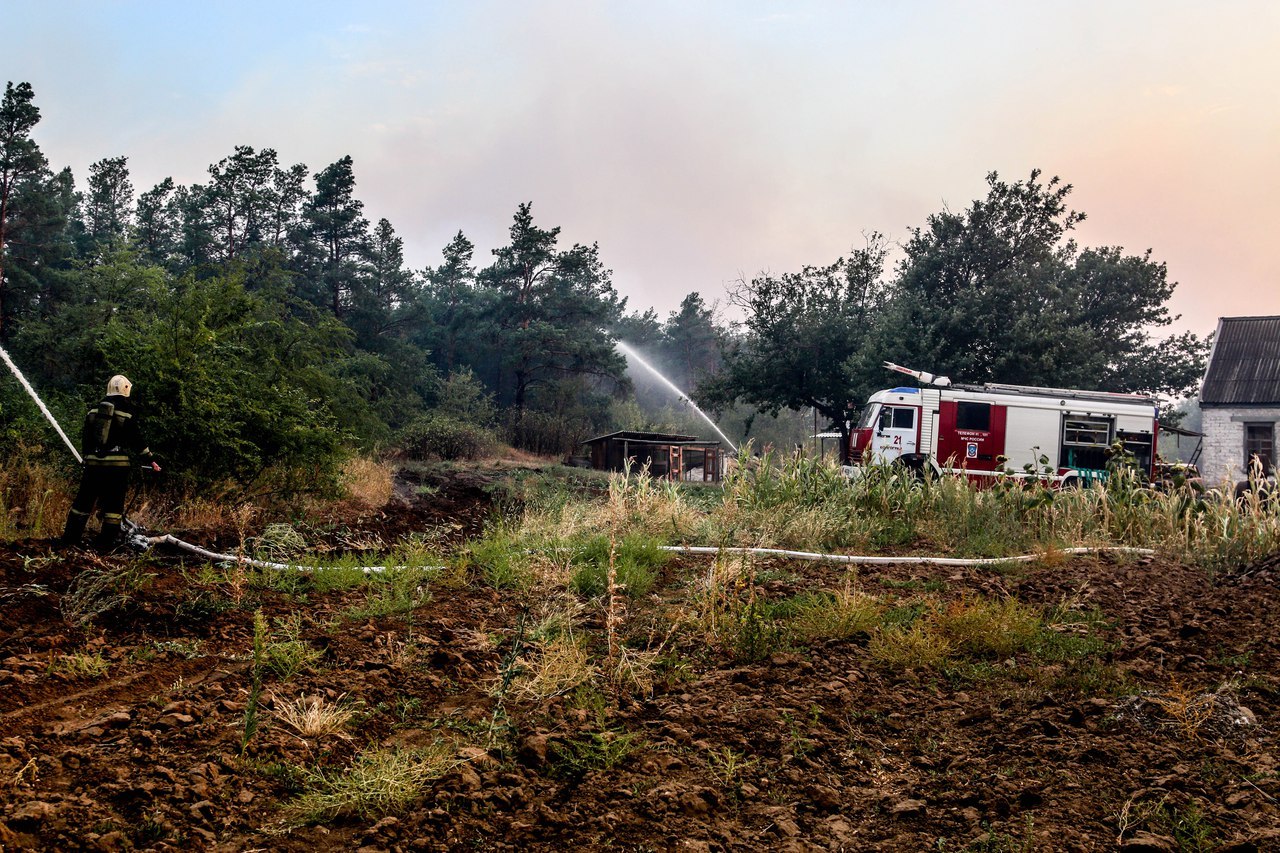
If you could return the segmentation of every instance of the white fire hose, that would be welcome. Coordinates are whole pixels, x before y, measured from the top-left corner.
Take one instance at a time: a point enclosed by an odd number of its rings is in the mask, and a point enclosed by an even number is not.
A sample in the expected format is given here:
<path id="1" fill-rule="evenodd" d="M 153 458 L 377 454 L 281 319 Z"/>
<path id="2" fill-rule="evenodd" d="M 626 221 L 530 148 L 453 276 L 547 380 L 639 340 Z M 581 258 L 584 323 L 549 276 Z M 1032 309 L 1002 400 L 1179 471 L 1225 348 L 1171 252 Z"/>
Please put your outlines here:
<path id="1" fill-rule="evenodd" d="M 1156 553 L 1152 549 L 1118 546 L 1086 547 L 1067 548 L 1056 551 L 1007 557 L 985 558 L 958 558 L 923 556 L 872 556 L 831 554 L 762 548 L 699 546 L 658 546 L 662 551 L 707 555 L 716 555 L 722 553 L 773 556 L 806 561 L 866 565 L 924 564 L 944 566 L 978 566 L 1011 562 L 1027 562 L 1042 559 L 1049 553 L 1078 554 L 1101 552 L 1126 553 L 1149 557 Z"/>
<path id="2" fill-rule="evenodd" d="M 143 537 L 148 547 L 158 544 L 168 544 L 210 560 L 276 570 L 314 571 L 319 567 L 274 562 L 251 558 L 243 555 L 219 553 L 185 542 L 170 534 Z M 358 568 L 365 574 L 381 573 L 390 569 L 408 568 L 404 566 L 363 566 Z M 446 569 L 442 566 L 420 566 L 424 569 Z"/>
<path id="3" fill-rule="evenodd" d="M 1032 561 L 1043 558 L 1046 554 L 1035 554 L 998 558 L 964 558 L 843 555 L 761 548 L 701 546 L 660 546 L 661 550 L 677 553 L 716 555 L 722 553 L 760 555 L 826 563 L 872 565 L 910 564 L 927 564 L 943 566 L 978 566 L 999 563 Z M 211 560 L 276 570 L 313 571 L 316 567 L 267 561 L 234 554 L 217 553 L 181 540 L 170 534 L 147 536 L 135 527 L 129 537 L 145 549 L 158 544 L 167 544 Z M 79 463 L 83 461 L 81 456 L 50 411 L 5 350 L 0 346 L 0 357 L 29 394 Z M 1130 553 L 1145 556 L 1154 555 L 1150 548 L 1112 547 L 1083 547 L 1064 549 L 1057 553 L 1076 554 L 1096 552 Z M 403 567 L 369 566 L 360 568 L 363 573 L 370 574 Z M 441 569 L 445 567 L 432 566 L 422 568 Z"/>

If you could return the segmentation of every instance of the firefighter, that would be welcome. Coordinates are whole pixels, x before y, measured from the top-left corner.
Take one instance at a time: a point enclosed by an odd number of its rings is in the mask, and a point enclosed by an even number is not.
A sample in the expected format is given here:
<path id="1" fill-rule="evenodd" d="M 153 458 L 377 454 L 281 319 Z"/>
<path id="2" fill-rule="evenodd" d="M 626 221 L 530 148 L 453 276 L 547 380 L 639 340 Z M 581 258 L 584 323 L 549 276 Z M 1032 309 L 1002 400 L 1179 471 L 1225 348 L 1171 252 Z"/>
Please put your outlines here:
<path id="1" fill-rule="evenodd" d="M 102 514 L 102 526 L 93 546 L 100 552 L 110 551 L 118 542 L 122 528 L 125 499 L 131 471 L 131 456 L 135 456 L 145 465 L 158 472 L 161 468 L 153 459 L 143 439 L 129 399 L 132 384 L 124 375 L 115 375 L 108 381 L 105 399 L 86 413 L 82 434 L 83 469 L 79 490 L 68 515 L 62 541 L 67 546 L 78 546 L 96 503 Z"/>

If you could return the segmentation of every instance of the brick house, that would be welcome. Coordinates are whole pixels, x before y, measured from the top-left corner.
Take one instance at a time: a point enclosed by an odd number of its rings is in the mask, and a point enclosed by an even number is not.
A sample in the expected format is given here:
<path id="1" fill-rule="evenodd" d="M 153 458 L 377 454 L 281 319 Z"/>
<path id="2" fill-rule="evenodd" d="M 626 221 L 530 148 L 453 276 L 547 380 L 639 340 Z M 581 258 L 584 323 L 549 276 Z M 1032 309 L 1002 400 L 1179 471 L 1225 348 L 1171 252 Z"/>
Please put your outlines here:
<path id="1" fill-rule="evenodd" d="M 1200 394 L 1202 417 L 1203 446 L 1199 467 L 1207 483 L 1239 482 L 1247 477 L 1249 460 L 1257 456 L 1269 474 L 1275 474 L 1277 426 L 1280 421 L 1280 316 L 1220 318 Z"/>

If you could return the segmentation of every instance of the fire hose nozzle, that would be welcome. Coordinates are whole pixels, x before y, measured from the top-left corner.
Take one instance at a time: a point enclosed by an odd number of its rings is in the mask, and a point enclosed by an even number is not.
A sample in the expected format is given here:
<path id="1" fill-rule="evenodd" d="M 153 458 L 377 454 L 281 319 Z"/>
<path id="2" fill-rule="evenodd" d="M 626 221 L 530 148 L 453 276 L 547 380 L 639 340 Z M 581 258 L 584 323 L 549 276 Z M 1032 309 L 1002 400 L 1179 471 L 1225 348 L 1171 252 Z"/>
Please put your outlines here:
<path id="1" fill-rule="evenodd" d="M 898 365 L 891 362 L 885 361 L 882 365 L 887 369 L 902 373 L 917 379 L 925 384 L 943 387 L 952 385 L 949 377 L 943 376 L 936 376 L 931 373 L 915 370 Z"/>

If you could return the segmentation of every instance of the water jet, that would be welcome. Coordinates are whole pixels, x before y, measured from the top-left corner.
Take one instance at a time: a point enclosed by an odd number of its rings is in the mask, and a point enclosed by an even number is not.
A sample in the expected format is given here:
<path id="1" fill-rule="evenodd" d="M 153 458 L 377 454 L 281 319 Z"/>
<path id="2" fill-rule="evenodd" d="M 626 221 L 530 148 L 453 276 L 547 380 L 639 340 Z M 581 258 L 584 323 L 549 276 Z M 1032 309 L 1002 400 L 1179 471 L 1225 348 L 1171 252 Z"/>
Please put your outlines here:
<path id="1" fill-rule="evenodd" d="M 730 448 L 736 453 L 738 448 L 703 410 L 683 391 L 632 348 L 624 342 L 618 341 L 617 346 L 629 360 L 633 359 L 650 372 L 681 399 L 693 408 L 711 427 Z"/>

